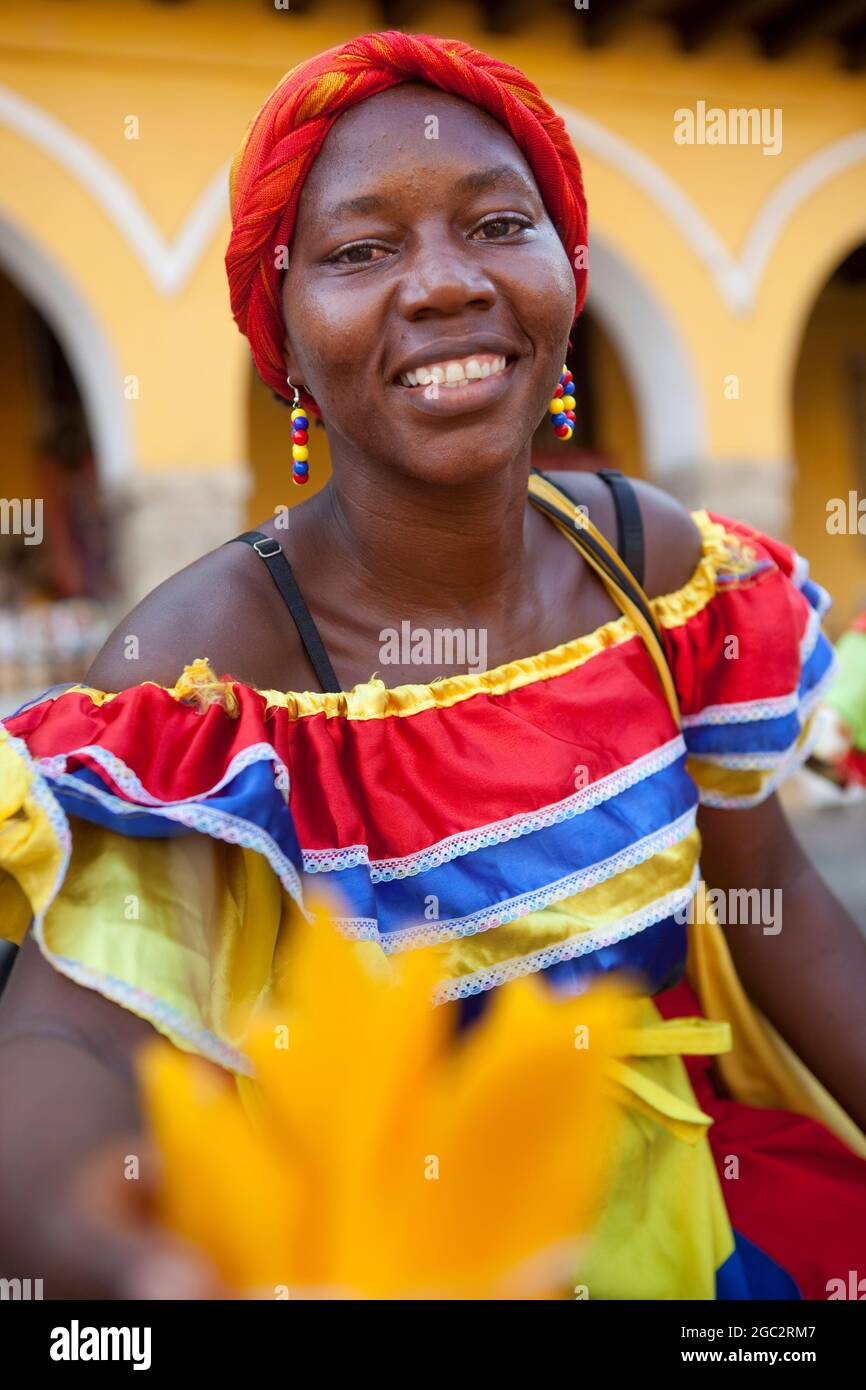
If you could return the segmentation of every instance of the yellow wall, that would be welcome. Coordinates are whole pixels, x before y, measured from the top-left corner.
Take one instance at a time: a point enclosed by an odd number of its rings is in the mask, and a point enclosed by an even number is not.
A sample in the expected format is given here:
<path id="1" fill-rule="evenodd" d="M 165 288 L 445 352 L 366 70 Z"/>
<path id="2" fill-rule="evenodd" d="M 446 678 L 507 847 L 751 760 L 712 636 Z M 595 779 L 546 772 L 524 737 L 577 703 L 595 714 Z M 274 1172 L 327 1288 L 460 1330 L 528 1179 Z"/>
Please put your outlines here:
<path id="1" fill-rule="evenodd" d="M 597 322 L 593 320 L 590 338 L 592 363 L 591 374 L 595 401 L 597 444 L 598 451 L 608 458 L 613 466 L 630 475 L 639 477 L 645 474 L 642 456 L 639 425 L 634 398 L 620 358 L 608 336 Z"/>

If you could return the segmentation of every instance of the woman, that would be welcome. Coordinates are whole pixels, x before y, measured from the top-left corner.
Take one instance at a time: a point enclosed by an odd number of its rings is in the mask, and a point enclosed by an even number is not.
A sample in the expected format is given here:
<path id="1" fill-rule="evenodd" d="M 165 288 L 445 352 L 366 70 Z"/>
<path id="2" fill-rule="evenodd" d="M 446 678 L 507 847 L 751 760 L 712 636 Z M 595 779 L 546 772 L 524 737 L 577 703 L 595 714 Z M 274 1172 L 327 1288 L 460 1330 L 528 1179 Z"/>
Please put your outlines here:
<path id="1" fill-rule="evenodd" d="M 243 544 L 226 544 L 161 585 L 116 629 L 82 687 L 33 705 L 6 722 L 4 863 L 10 935 L 36 915 L 2 1004 L 8 1123 L 0 1157 L 5 1264 L 27 1255 L 52 1292 L 201 1292 L 208 1278 L 147 1226 L 124 1225 L 81 1159 L 137 1124 L 128 1057 L 152 1027 L 243 1075 L 242 1035 L 231 1010 L 266 993 L 295 903 L 314 874 L 342 892 L 345 935 L 379 940 L 388 953 L 430 949 L 441 958 L 441 1000 L 471 1011 L 504 979 L 540 970 L 552 988 L 579 992 L 595 974 L 622 969 L 643 982 L 647 1044 L 622 1071 L 628 1126 L 585 1279 L 592 1297 L 825 1296 L 825 1280 L 848 1269 L 865 1227 L 863 1154 L 866 956 L 858 930 L 800 852 L 773 794 L 779 779 L 808 752 L 809 714 L 832 665 L 818 622 L 823 596 L 789 548 L 727 520 L 687 512 L 652 487 L 566 473 L 559 491 L 529 472 L 531 436 L 550 405 L 561 438 L 571 434 L 562 362 L 585 292 L 585 207 L 579 164 L 561 122 L 523 74 L 457 41 L 391 32 L 360 37 L 291 70 L 259 112 L 233 167 L 229 275 L 234 313 L 265 381 L 296 407 L 295 478 L 305 481 L 305 419 L 323 417 L 334 471 L 330 485 L 292 513 L 288 532 L 268 521 Z M 719 903 L 774 904 L 726 927 L 691 926 L 688 985 L 682 978 L 701 840 L 703 872 Z M 705 1132 L 715 1113 L 724 1133 L 717 1178 Z M 436 636 L 458 634 L 467 651 L 436 650 Z M 727 1018 L 734 1018 L 735 1047 L 726 1064 Z M 736 974 L 770 1023 L 749 1009 Z"/>

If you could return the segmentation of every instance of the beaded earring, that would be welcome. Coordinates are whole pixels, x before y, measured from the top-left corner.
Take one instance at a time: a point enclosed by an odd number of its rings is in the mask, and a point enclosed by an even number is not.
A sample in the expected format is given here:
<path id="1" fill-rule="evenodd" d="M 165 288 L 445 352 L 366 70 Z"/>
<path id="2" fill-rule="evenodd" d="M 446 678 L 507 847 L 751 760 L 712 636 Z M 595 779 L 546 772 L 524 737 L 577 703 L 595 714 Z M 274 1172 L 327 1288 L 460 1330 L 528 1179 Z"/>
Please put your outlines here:
<path id="1" fill-rule="evenodd" d="M 573 376 L 565 364 L 549 408 L 555 436 L 567 442 L 572 436 L 576 417 L 575 410 L 576 401 L 573 392 Z"/>
<path id="2" fill-rule="evenodd" d="M 309 436 L 309 421 L 305 411 L 299 405 L 300 398 L 298 390 L 287 375 L 286 379 L 294 394 L 293 406 L 291 410 L 293 467 L 292 472 L 293 482 L 298 485 L 305 485 L 309 479 L 309 451 L 307 447 Z"/>

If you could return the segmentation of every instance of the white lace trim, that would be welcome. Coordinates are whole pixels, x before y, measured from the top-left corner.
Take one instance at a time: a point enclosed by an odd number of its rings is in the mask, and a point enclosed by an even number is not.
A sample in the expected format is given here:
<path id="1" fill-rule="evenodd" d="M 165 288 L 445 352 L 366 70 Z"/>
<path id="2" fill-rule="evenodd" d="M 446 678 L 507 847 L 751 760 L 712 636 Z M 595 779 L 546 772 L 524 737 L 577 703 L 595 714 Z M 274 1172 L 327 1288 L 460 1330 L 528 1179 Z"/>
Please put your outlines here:
<path id="1" fill-rule="evenodd" d="M 234 756 L 220 779 L 210 787 L 187 797 L 166 802 L 152 795 L 143 785 L 137 776 L 122 759 L 99 745 L 86 745 L 65 754 L 48 756 L 38 760 L 39 768 L 48 776 L 56 780 L 68 771 L 69 758 L 86 755 L 103 767 L 115 783 L 130 799 L 152 807 L 191 804 L 213 796 L 249 766 L 261 761 L 270 761 L 285 777 L 287 795 L 289 780 L 288 770 L 270 743 L 258 743 L 249 746 Z"/>
<path id="2" fill-rule="evenodd" d="M 351 940 L 372 940 L 378 942 L 380 936 L 378 922 L 376 918 L 346 917 L 337 917 L 333 919 L 341 935 Z"/>
<path id="3" fill-rule="evenodd" d="M 792 551 L 793 562 L 792 566 L 791 581 L 800 591 L 809 577 L 809 563 L 798 551 Z"/>
<path id="4" fill-rule="evenodd" d="M 485 907 L 463 917 L 416 923 L 390 931 L 378 933 L 378 941 L 387 956 L 481 933 L 505 925 L 525 915 L 583 891 L 642 863 L 678 843 L 695 828 L 696 804 L 671 823 L 633 843 L 609 857 L 540 887 Z M 344 934 L 366 938 L 370 918 L 344 918 Z"/>
<path id="5" fill-rule="evenodd" d="M 810 690 L 805 693 L 800 704 L 799 711 L 800 722 L 802 727 L 810 715 L 838 674 L 839 659 L 835 649 L 831 648 L 830 661 L 824 673 Z"/>
<path id="6" fill-rule="evenodd" d="M 774 752 L 756 752 L 727 754 L 703 753 L 693 755 L 703 764 L 741 771 L 771 770 L 779 765 L 780 759 L 786 758 L 790 745 L 784 749 Z"/>
<path id="7" fill-rule="evenodd" d="M 31 932 L 45 960 L 61 974 L 155 1023 L 161 1023 L 183 1037 L 202 1054 L 221 1066 L 248 1074 L 252 1073 L 251 1063 L 240 1053 L 208 1030 L 203 1029 L 185 1019 L 176 1009 L 144 991 L 118 978 L 96 971 L 74 959 L 54 953 L 45 940 L 44 921 L 64 882 L 71 856 L 72 838 L 67 817 L 45 779 L 41 765 L 48 760 L 34 760 L 22 740 L 10 735 L 9 742 L 33 775 L 28 794 L 46 813 L 62 850 L 61 864 L 43 909 L 34 911 Z"/>
<path id="8" fill-rule="evenodd" d="M 67 817 L 40 770 L 39 766 L 22 739 L 8 734 L 9 745 L 29 769 L 32 779 L 28 790 L 31 798 L 45 813 L 61 847 L 61 861 L 56 878 L 49 891 L 47 904 L 42 915 L 47 911 L 60 889 L 65 878 L 71 854 L 72 840 Z"/>
<path id="9" fill-rule="evenodd" d="M 803 635 L 800 644 L 800 662 L 803 667 L 816 649 L 821 630 L 821 614 L 817 609 L 810 607 Z"/>
<path id="10" fill-rule="evenodd" d="M 355 844 L 343 847 L 303 851 L 303 872 L 311 874 L 340 871 L 361 866 L 370 869 L 369 847 L 365 844 Z"/>
<path id="11" fill-rule="evenodd" d="M 799 552 L 794 551 L 791 581 L 801 593 L 807 582 L 811 584 L 816 592 L 814 603 L 807 599 L 820 619 L 832 605 L 832 599 L 828 591 L 817 581 L 811 576 L 809 562 Z"/>
<path id="12" fill-rule="evenodd" d="M 681 734 L 666 743 L 610 774 L 580 789 L 568 797 L 535 811 L 523 813 L 467 831 L 457 833 L 410 855 L 370 861 L 366 845 L 355 845 L 344 848 L 304 851 L 304 872 L 328 872 L 363 865 L 369 867 L 371 882 L 384 882 L 411 877 L 483 848 L 493 846 L 568 820 L 608 800 L 671 765 L 687 751 Z"/>
<path id="13" fill-rule="evenodd" d="M 195 803 L 183 802 L 178 803 L 162 802 L 151 799 L 149 810 L 153 813 L 220 840 L 252 849 L 264 856 L 286 890 L 295 901 L 300 911 L 309 919 L 312 915 L 304 908 L 300 877 L 295 867 L 268 833 L 262 828 L 229 813 Z M 108 809 L 123 815 L 142 815 L 143 808 L 128 802 L 105 790 L 83 784 L 72 774 L 62 774 L 53 778 L 57 785 L 64 786 L 86 800 L 96 801 Z"/>
<path id="14" fill-rule="evenodd" d="M 772 769 L 783 764 L 796 744 L 789 744 L 784 749 L 766 752 L 754 751 L 738 753 L 721 753 L 703 752 L 691 754 L 694 759 L 702 763 L 728 768 L 732 770 L 753 770 Z M 797 707 L 798 723 L 800 730 L 804 728 L 815 707 L 820 701 L 836 674 L 837 658 L 834 652 L 827 670 L 811 690 L 807 691 Z"/>
<path id="15" fill-rule="evenodd" d="M 699 870 L 696 865 L 687 887 L 675 890 L 618 922 L 605 927 L 594 929 L 580 936 L 475 972 L 443 982 L 434 992 L 434 1003 L 439 1004 L 474 995 L 506 983 L 511 980 L 546 969 L 560 962 L 579 957 L 618 943 L 670 917 L 694 898 L 699 878 Z"/>
<path id="16" fill-rule="evenodd" d="M 786 695 L 759 700 L 707 706 L 697 713 L 682 717 L 682 727 L 715 726 L 753 722 L 783 716 L 796 710 L 803 716 L 804 711 L 810 709 L 828 685 L 830 676 L 835 670 L 835 652 L 829 666 L 816 684 L 801 697 L 798 689 Z M 811 656 L 821 631 L 820 619 L 817 613 L 812 609 L 802 644 L 801 654 L 802 664 Z"/>
<path id="17" fill-rule="evenodd" d="M 189 1042 L 198 1052 L 224 1068 L 252 1076 L 254 1072 L 253 1065 L 245 1055 L 212 1032 L 186 1019 L 177 1009 L 148 992 L 121 979 L 95 970 L 71 958 L 46 952 L 51 962 L 69 978 L 156 1024 L 161 1024 Z"/>
<path id="18" fill-rule="evenodd" d="M 816 607 L 819 617 L 823 618 L 832 606 L 833 602 L 831 594 L 822 586 L 813 579 L 811 582 L 818 591 L 816 603 Z"/>
<path id="19" fill-rule="evenodd" d="M 703 805 L 723 809 L 746 809 L 759 805 L 771 795 L 791 773 L 804 763 L 811 753 L 819 734 L 818 722 L 815 722 L 801 743 L 792 745 L 774 771 L 763 783 L 757 792 L 747 795 L 725 794 L 715 790 L 705 789 L 698 785 L 699 802 Z"/>
<path id="20" fill-rule="evenodd" d="M 757 722 L 784 715 L 796 709 L 799 697 L 798 691 L 787 694 L 758 701 L 733 702 L 706 706 L 698 712 L 681 718 L 683 727 L 690 728 L 704 725 L 711 726 Z"/>

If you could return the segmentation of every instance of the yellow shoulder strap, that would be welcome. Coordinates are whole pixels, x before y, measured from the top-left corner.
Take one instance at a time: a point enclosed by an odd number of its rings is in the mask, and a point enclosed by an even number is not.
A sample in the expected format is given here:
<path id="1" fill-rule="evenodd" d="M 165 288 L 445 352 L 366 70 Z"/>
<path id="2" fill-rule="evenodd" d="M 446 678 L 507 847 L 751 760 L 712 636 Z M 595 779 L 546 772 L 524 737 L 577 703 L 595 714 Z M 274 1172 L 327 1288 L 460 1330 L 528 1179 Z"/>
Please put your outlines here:
<path id="1" fill-rule="evenodd" d="M 641 636 L 656 667 L 668 704 L 678 728 L 682 724 L 677 696 L 661 637 L 655 623 L 649 599 L 614 549 L 584 513 L 559 489 L 540 473 L 531 473 L 529 479 L 529 500 L 546 514 L 575 547 L 600 578 L 612 600 L 633 623 Z"/>

